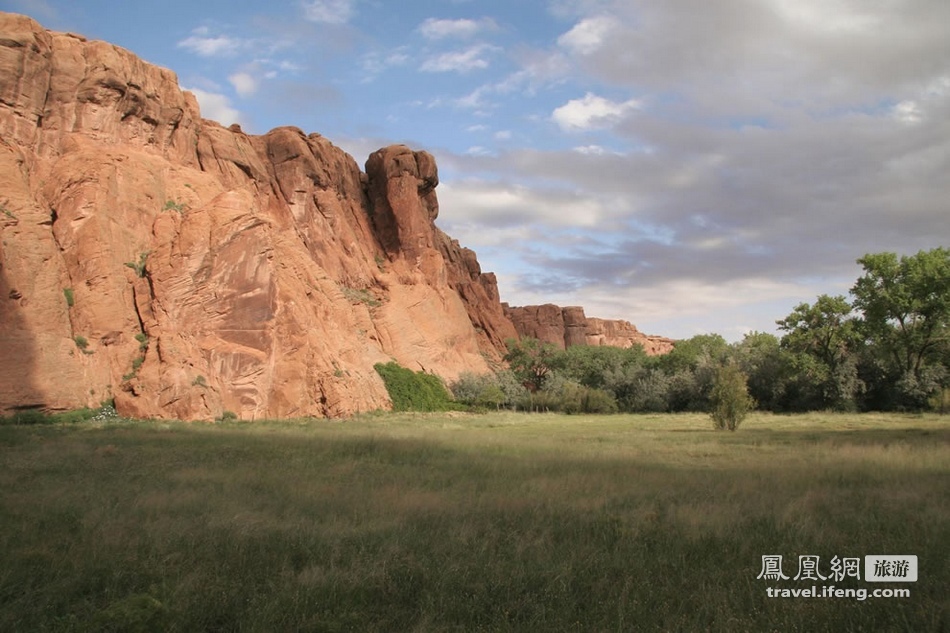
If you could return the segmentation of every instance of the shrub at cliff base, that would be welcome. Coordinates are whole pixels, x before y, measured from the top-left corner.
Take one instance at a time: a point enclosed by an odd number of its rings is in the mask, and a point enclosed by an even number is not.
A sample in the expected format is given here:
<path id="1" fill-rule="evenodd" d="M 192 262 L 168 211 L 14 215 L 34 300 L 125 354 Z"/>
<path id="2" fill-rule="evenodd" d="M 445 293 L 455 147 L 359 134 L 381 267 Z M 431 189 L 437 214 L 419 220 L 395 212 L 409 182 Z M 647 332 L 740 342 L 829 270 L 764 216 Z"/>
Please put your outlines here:
<path id="1" fill-rule="evenodd" d="M 440 411 L 445 411 L 457 408 L 439 377 L 423 372 L 415 372 L 394 362 L 383 364 L 378 362 L 374 367 L 384 381 L 395 411 L 419 411 L 423 412 Z"/>

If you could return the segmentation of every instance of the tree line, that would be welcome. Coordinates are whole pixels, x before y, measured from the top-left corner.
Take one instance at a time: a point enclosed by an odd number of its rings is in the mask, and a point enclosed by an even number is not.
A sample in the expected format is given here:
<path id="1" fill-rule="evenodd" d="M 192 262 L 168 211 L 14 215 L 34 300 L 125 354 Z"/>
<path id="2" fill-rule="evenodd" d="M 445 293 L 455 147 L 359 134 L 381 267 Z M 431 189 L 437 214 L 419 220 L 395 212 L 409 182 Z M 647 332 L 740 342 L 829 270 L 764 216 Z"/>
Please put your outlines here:
<path id="1" fill-rule="evenodd" d="M 760 332 L 749 333 L 739 342 L 730 344 L 719 334 L 706 334 L 679 341 L 667 355 L 650 357 L 640 348 L 573 346 L 563 350 L 530 338 L 508 341 L 507 368 L 490 375 L 463 374 L 450 388 L 457 402 L 484 408 L 502 407 L 584 413 L 707 411 L 727 368 L 732 380 L 744 380 L 757 409 L 778 412 L 821 410 L 858 411 L 918 411 L 931 409 L 943 412 L 950 408 L 950 249 L 938 248 L 907 257 L 889 253 L 868 254 L 858 260 L 864 271 L 850 291 L 850 297 L 821 295 L 812 303 L 802 303 L 777 323 L 781 336 Z"/>

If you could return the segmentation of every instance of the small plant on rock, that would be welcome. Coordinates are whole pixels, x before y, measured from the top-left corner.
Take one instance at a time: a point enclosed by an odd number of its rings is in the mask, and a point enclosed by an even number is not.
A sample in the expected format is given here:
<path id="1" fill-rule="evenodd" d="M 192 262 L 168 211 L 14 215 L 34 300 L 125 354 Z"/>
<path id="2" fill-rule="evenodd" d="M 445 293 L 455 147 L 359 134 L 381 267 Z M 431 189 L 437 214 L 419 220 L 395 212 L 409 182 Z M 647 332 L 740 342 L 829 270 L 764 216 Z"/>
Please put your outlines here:
<path id="1" fill-rule="evenodd" d="M 149 253 L 147 251 L 140 254 L 138 262 L 126 262 L 125 266 L 134 270 L 139 278 L 144 278 L 146 274 L 146 261 Z"/>
<path id="2" fill-rule="evenodd" d="M 176 211 L 179 213 L 184 213 L 185 206 L 183 203 L 168 199 L 162 209 L 166 211 L 171 210 Z"/>

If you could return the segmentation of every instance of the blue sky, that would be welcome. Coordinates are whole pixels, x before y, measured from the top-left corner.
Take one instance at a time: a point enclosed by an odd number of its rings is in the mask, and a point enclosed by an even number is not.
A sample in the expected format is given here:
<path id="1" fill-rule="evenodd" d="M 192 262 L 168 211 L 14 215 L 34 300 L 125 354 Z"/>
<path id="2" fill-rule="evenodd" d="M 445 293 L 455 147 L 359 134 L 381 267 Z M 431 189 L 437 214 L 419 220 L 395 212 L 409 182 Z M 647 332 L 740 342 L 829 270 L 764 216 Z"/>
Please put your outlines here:
<path id="1" fill-rule="evenodd" d="M 750 330 L 775 331 L 774 321 L 822 293 L 845 294 L 861 272 L 854 260 L 869 252 L 890 251 L 906 254 L 950 244 L 950 4 L 944 0 L 551 0 L 467 1 L 286 0 L 267 3 L 169 0 L 163 4 L 88 0 L 0 0 L 0 9 L 28 14 L 46 27 L 112 42 L 177 73 L 181 85 L 197 94 L 204 116 L 257 134 L 284 124 L 323 134 L 363 164 L 371 151 L 395 142 L 434 153 L 441 171 L 439 227 L 477 252 L 483 269 L 497 273 L 502 300 L 517 305 L 549 302 L 584 306 L 589 316 L 627 319 L 646 332 L 679 338 L 715 331 L 734 341 Z"/>

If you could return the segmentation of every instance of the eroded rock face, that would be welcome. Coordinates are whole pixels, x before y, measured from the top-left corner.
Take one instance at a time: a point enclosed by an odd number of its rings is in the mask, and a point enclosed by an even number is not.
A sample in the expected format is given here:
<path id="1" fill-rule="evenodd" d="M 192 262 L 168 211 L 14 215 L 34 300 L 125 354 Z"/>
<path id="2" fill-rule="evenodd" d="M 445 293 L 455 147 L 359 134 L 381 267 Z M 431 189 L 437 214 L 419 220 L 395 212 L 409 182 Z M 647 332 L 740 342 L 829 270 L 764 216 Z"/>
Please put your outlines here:
<path id="1" fill-rule="evenodd" d="M 257 136 L 201 118 L 195 96 L 181 91 L 173 72 L 147 64 L 122 48 L 72 35 L 47 31 L 26 16 L 0 14 L 0 414 L 31 405 L 57 410 L 96 405 L 112 397 L 122 415 L 207 421 L 229 410 L 244 418 L 344 415 L 391 406 L 374 364 L 391 360 L 453 380 L 461 371 L 486 372 L 502 361 L 505 340 L 523 334 L 567 344 L 627 344 L 629 332 L 606 321 L 596 329 L 580 308 L 540 307 L 532 317 L 506 315 L 493 274 L 482 272 L 474 253 L 436 228 L 438 171 L 432 155 L 402 146 L 386 147 L 370 155 L 363 173 L 351 157 L 321 136 L 285 126 Z"/>
<path id="2" fill-rule="evenodd" d="M 180 91 L 174 73 L 146 64 L 124 49 L 72 35 L 49 32 L 24 16 L 0 14 L 0 232 L 0 319 L 0 411 L 36 404 L 55 410 L 94 405 L 112 396 L 123 415 L 209 420 L 231 410 L 243 418 L 343 415 L 390 406 L 374 363 L 392 360 L 452 379 L 462 371 L 489 371 L 488 361 L 500 358 L 498 341 L 515 333 L 501 309 L 493 276 L 481 274 L 474 257 L 435 228 L 437 171 L 432 156 L 400 146 L 380 150 L 369 159 L 367 176 L 350 157 L 321 136 L 283 127 L 257 137 L 201 119 L 194 96 Z"/>
<path id="3" fill-rule="evenodd" d="M 667 353 L 673 349 L 674 340 L 663 337 L 643 334 L 632 324 L 623 320 L 612 320 L 586 317 L 583 308 L 575 306 L 571 307 L 562 307 L 551 304 L 533 306 L 513 307 L 503 304 L 505 312 L 513 324 L 520 337 L 530 337 L 556 346 L 561 349 L 576 345 L 609 346 L 627 348 L 637 345 L 642 346 L 648 355 L 659 355 Z"/>

